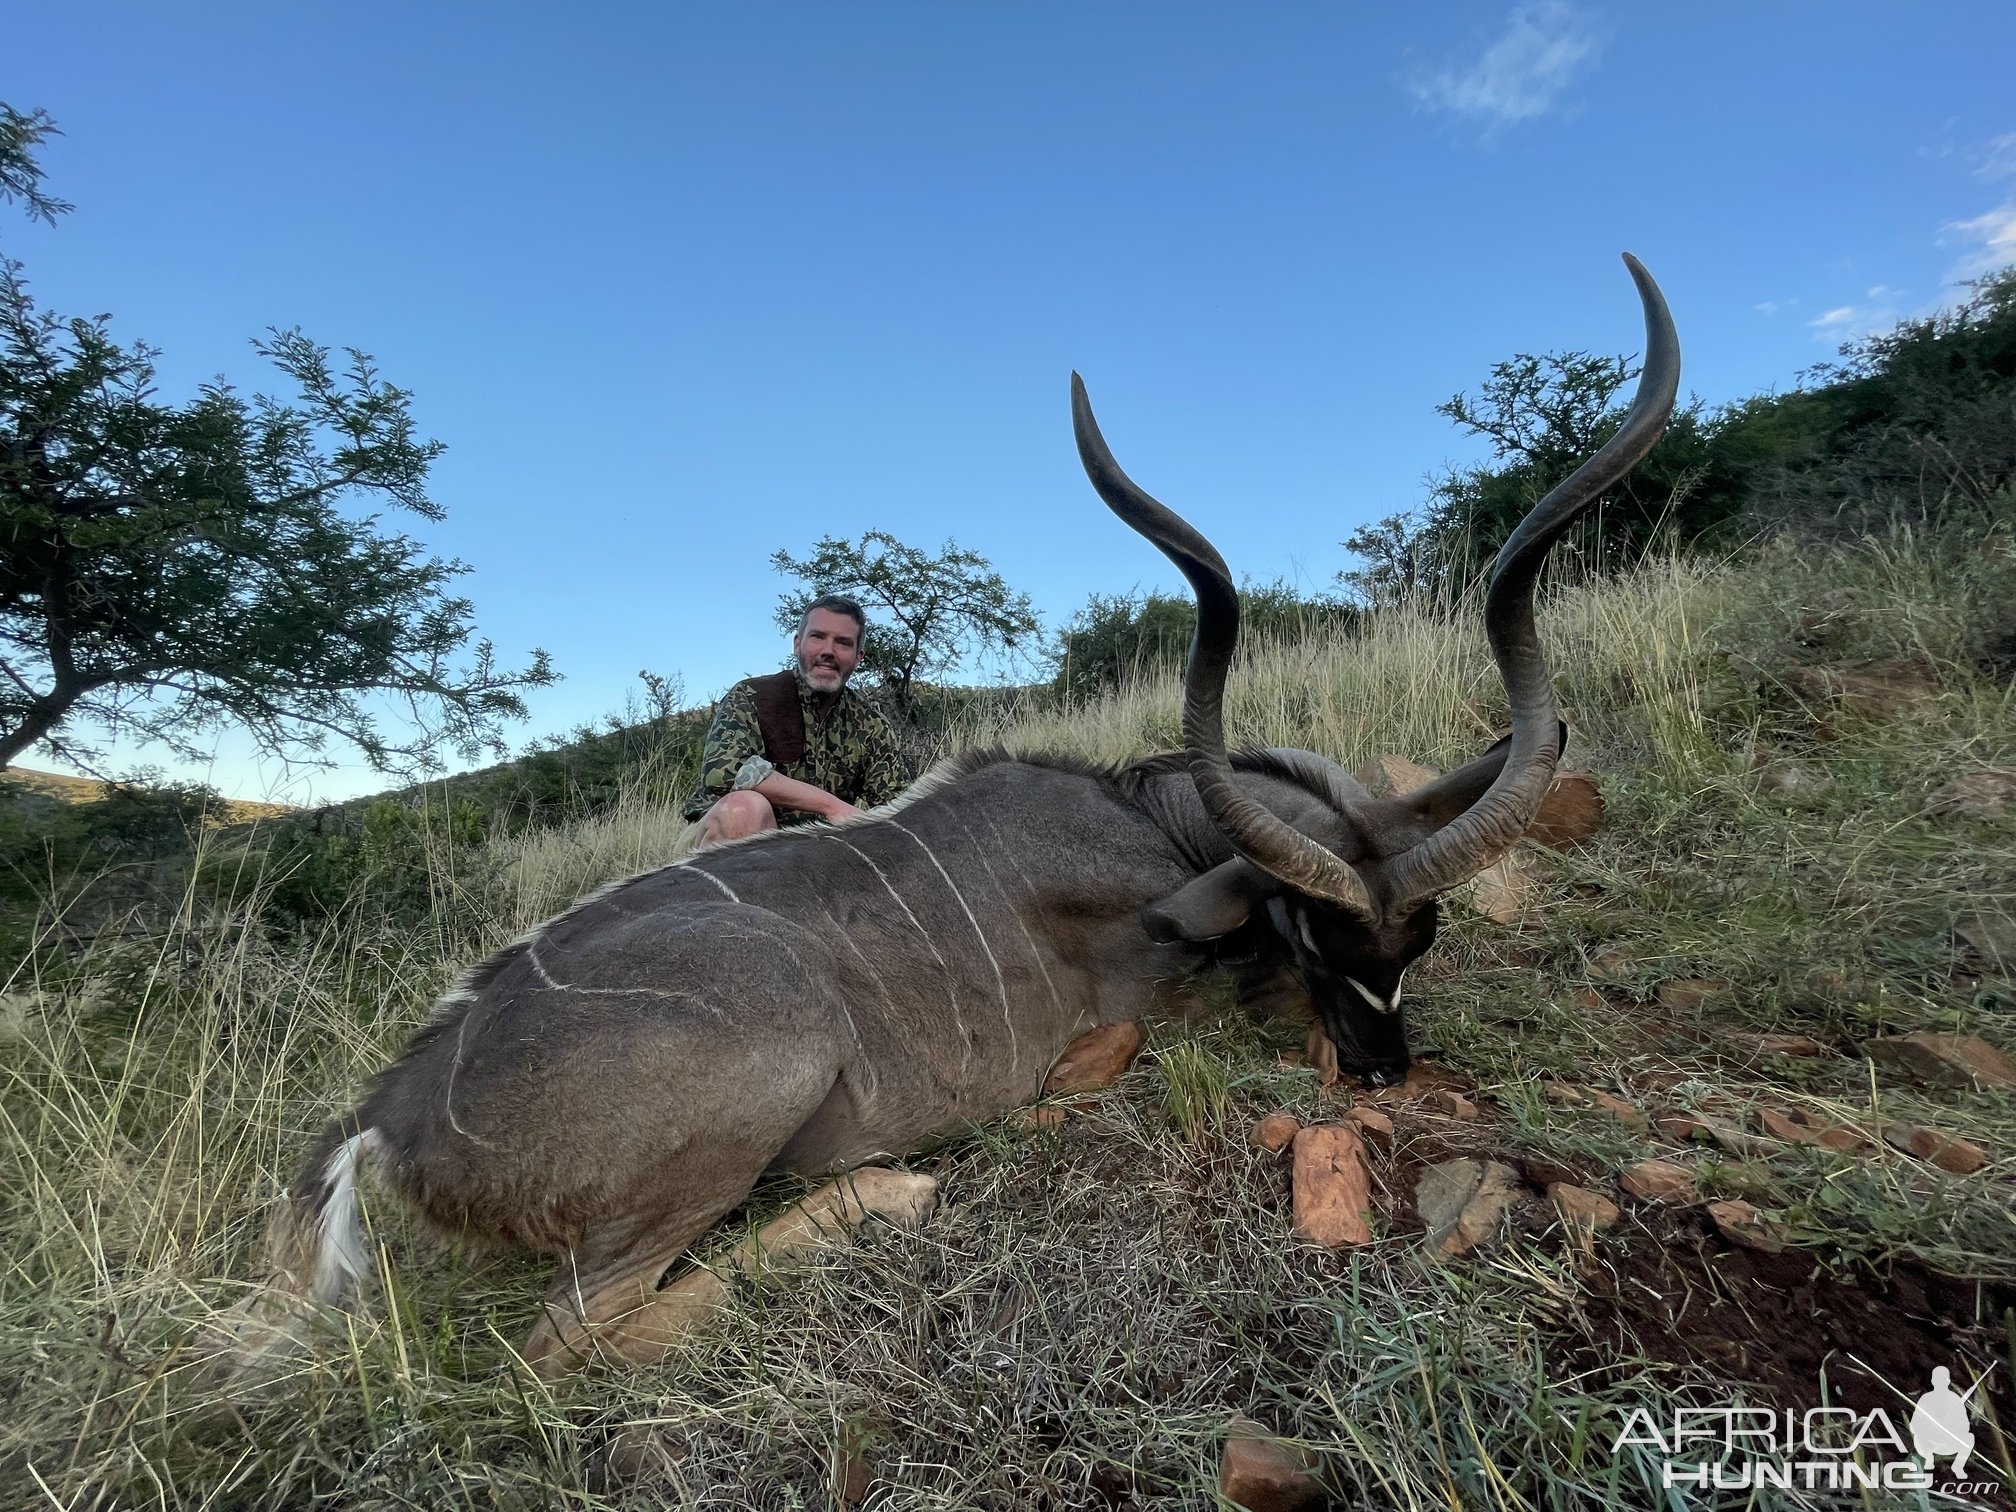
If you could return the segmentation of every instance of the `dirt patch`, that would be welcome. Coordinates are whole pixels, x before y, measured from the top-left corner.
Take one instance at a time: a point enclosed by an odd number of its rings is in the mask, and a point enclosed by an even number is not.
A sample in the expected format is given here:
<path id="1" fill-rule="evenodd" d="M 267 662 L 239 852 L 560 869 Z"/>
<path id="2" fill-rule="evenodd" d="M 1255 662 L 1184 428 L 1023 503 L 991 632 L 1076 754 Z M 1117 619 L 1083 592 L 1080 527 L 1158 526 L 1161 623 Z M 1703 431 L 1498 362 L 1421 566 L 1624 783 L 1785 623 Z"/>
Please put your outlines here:
<path id="1" fill-rule="evenodd" d="M 1584 1358 L 1589 1365 L 1638 1354 L 1699 1371 L 1723 1383 L 1748 1385 L 1757 1405 L 1804 1408 L 1822 1406 L 1821 1383 L 1826 1382 L 1829 1405 L 1896 1411 L 1901 1398 L 1924 1391 L 1934 1368 L 1945 1365 L 1962 1384 L 2000 1360 L 1985 1386 L 2001 1423 L 2016 1423 L 2016 1398 L 2007 1364 L 2016 1285 L 1948 1277 L 1903 1260 L 1881 1275 L 1861 1268 L 1833 1272 L 1802 1250 L 1768 1255 L 1728 1244 L 1697 1214 L 1674 1214 L 1626 1246 L 1604 1247 L 1586 1276 Z"/>

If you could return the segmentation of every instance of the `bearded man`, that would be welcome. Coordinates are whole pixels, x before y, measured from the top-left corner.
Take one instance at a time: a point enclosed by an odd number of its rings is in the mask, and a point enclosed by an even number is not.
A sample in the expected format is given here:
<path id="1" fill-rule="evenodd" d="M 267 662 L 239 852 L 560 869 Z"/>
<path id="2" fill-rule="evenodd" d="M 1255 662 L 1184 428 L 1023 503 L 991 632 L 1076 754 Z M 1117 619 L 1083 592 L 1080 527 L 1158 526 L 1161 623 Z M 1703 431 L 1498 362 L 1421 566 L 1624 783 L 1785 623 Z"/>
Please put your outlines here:
<path id="1" fill-rule="evenodd" d="M 789 670 L 737 682 L 721 699 L 704 744 L 700 784 L 682 810 L 687 818 L 701 820 L 695 847 L 719 843 L 785 825 L 840 819 L 891 800 L 908 785 L 909 774 L 900 739 L 883 712 L 847 684 L 859 664 L 865 619 L 858 602 L 829 594 L 815 599 L 802 615 Z"/>

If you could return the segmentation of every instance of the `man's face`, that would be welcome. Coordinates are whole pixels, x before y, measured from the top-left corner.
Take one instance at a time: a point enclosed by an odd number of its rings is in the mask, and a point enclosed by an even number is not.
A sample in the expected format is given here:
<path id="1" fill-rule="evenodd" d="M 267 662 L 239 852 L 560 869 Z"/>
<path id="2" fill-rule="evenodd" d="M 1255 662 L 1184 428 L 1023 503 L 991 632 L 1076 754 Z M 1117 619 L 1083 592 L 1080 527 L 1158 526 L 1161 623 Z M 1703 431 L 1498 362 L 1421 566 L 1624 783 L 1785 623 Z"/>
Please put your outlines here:
<path id="1" fill-rule="evenodd" d="M 814 609 L 808 617 L 803 630 L 794 643 L 794 654 L 808 684 L 818 693 L 834 694 L 842 689 L 860 661 L 860 627 L 851 616 L 827 609 Z"/>

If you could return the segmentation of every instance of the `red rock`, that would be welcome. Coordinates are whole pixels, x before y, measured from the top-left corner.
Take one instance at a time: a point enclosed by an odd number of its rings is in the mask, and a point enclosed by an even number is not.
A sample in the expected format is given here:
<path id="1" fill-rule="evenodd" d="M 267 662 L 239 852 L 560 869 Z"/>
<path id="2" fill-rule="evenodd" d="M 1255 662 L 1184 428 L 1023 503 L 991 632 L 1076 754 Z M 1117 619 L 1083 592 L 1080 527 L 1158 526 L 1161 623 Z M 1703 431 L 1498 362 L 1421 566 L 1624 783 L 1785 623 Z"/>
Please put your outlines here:
<path id="1" fill-rule="evenodd" d="M 1684 1114 L 1671 1114 L 1658 1116 L 1654 1121 L 1654 1127 L 1664 1137 L 1677 1143 L 1689 1143 L 1708 1132 L 1707 1125 L 1697 1118 Z"/>
<path id="2" fill-rule="evenodd" d="M 1561 1217 L 1570 1226 L 1592 1231 L 1613 1225 L 1621 1215 L 1620 1209 L 1610 1200 L 1595 1192 L 1568 1182 L 1554 1182 L 1547 1187 L 1547 1195 Z"/>
<path id="3" fill-rule="evenodd" d="M 1642 1132 L 1650 1126 L 1646 1115 L 1632 1103 L 1604 1092 L 1592 1089 L 1588 1095 L 1594 1108 Z"/>
<path id="4" fill-rule="evenodd" d="M 1693 1012 L 1730 985 L 1726 980 L 1713 978 L 1675 978 L 1661 983 L 1655 990 L 1655 999 L 1662 1008 L 1675 1013 Z"/>
<path id="5" fill-rule="evenodd" d="M 1707 1212 L 1719 1232 L 1732 1243 L 1767 1253 L 1775 1253 L 1784 1250 L 1784 1242 L 1775 1229 L 1749 1201 L 1733 1200 L 1714 1201 L 1707 1205 Z"/>
<path id="6" fill-rule="evenodd" d="M 1274 1113 L 1265 1117 L 1255 1124 L 1250 1136 L 1250 1142 L 1256 1147 L 1270 1153 L 1280 1153 L 1291 1144 L 1302 1127 L 1298 1119 L 1288 1113 Z"/>
<path id="7" fill-rule="evenodd" d="M 1390 755 L 1381 755 L 1371 759 L 1354 774 L 1374 796 L 1399 796 L 1427 785 L 1438 776 L 1437 772 L 1401 757 Z"/>
<path id="8" fill-rule="evenodd" d="M 1380 1149 L 1390 1149 L 1395 1135 L 1393 1120 L 1386 1114 L 1373 1107 L 1356 1107 L 1346 1115 L 1367 1141 Z"/>
<path id="9" fill-rule="evenodd" d="M 1111 1085 L 1130 1065 L 1142 1046 L 1143 1039 L 1139 1025 L 1129 1022 L 1096 1027 L 1078 1036 L 1066 1048 L 1046 1079 L 1044 1090 L 1049 1095 L 1095 1091 Z"/>
<path id="10" fill-rule="evenodd" d="M 1595 1012 L 1607 1009 L 1608 1001 L 1599 989 L 1585 985 L 1574 988 L 1570 994 L 1570 1001 L 1572 1005 L 1585 1011 Z"/>
<path id="11" fill-rule="evenodd" d="M 1354 1125 L 1324 1124 L 1304 1128 L 1293 1138 L 1293 1210 L 1295 1235 L 1331 1248 L 1371 1243 L 1373 1236 L 1368 1217 L 1371 1207 L 1370 1180 L 1361 1139 Z"/>
<path id="12" fill-rule="evenodd" d="M 1428 1230 L 1428 1246 L 1444 1256 L 1460 1256 L 1495 1236 L 1519 1188 L 1516 1170 L 1495 1161 L 1457 1158 L 1425 1168 L 1417 1179 L 1416 1208 Z"/>
<path id="13" fill-rule="evenodd" d="M 1862 1135 L 1853 1130 L 1828 1124 L 1802 1111 L 1782 1112 L 1766 1109 L 1759 1112 L 1759 1121 L 1770 1135 L 1785 1142 L 1813 1144 L 1838 1151 L 1851 1150 L 1866 1142 Z"/>
<path id="14" fill-rule="evenodd" d="M 1884 1129 L 1884 1137 L 1892 1146 L 1953 1174 L 1971 1174 L 1984 1168 L 1988 1162 L 1987 1153 L 1970 1141 L 1929 1128 L 1893 1127 Z"/>
<path id="15" fill-rule="evenodd" d="M 1509 927 L 1520 922 L 1539 895 L 1541 888 L 1539 876 L 1515 853 L 1507 853 L 1476 876 L 1470 886 L 1469 901 L 1476 911 L 1496 924 Z"/>
<path id="16" fill-rule="evenodd" d="M 1813 1142 L 1811 1131 L 1784 1114 L 1774 1110 L 1764 1109 L 1757 1115 L 1764 1130 L 1773 1137 L 1787 1142 L 1804 1143 Z"/>
<path id="17" fill-rule="evenodd" d="M 1053 1105 L 1039 1105 L 1020 1109 L 1011 1119 L 1013 1126 L 1025 1132 L 1058 1128 L 1066 1121 L 1067 1113 L 1064 1108 Z"/>
<path id="18" fill-rule="evenodd" d="M 2016 1087 L 2016 1060 L 1977 1036 L 1921 1032 L 1869 1040 L 1863 1046 L 1870 1058 L 1935 1084 L 1977 1090 Z"/>
<path id="19" fill-rule="evenodd" d="M 1582 1089 L 1569 1083 L 1554 1081 L 1542 1082 L 1542 1093 L 1546 1100 L 1564 1106 L 1583 1107 L 1587 1105 L 1587 1095 Z"/>
<path id="20" fill-rule="evenodd" d="M 1656 1160 L 1646 1160 L 1633 1165 L 1620 1174 L 1619 1183 L 1626 1192 L 1639 1199 L 1669 1205 L 1685 1205 L 1697 1199 L 1697 1192 L 1692 1171 L 1687 1167 L 1671 1162 Z"/>
<path id="21" fill-rule="evenodd" d="M 1570 849 L 1591 837 L 1601 829 L 1605 818 L 1605 803 L 1596 779 L 1588 773 L 1559 771 L 1527 832 L 1527 837 L 1556 851 Z"/>
<path id="22" fill-rule="evenodd" d="M 1319 1505 L 1328 1498 L 1318 1474 L 1319 1461 L 1309 1453 L 1268 1434 L 1262 1426 L 1244 1418 L 1235 1418 L 1227 1427 L 1217 1488 L 1222 1501 L 1250 1512 L 1296 1512 Z"/>
<path id="23" fill-rule="evenodd" d="M 1475 1121 L 1479 1115 L 1477 1107 L 1471 1100 L 1452 1090 L 1439 1087 L 1431 1092 L 1427 1100 L 1429 1105 L 1445 1116 L 1461 1121 Z"/>

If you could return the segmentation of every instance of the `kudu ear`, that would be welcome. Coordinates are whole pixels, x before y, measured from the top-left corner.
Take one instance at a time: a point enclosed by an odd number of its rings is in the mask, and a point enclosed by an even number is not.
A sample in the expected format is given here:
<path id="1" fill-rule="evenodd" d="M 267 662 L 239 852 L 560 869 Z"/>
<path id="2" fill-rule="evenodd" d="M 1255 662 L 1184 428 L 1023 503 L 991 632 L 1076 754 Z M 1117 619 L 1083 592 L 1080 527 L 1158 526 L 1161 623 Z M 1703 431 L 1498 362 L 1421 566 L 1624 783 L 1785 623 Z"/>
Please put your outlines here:
<path id="1" fill-rule="evenodd" d="M 1509 752 L 1511 736 L 1499 740 L 1480 756 L 1420 788 L 1403 795 L 1399 801 L 1411 808 L 1432 827 L 1439 829 L 1472 806 L 1498 778 Z M 1564 721 L 1559 727 L 1560 746 L 1565 749 L 1567 729 Z"/>
<path id="2" fill-rule="evenodd" d="M 1199 942 L 1223 937 L 1244 924 L 1255 908 L 1281 889 L 1283 885 L 1243 859 L 1234 859 L 1211 869 L 1166 898 L 1142 908 L 1139 916 L 1146 933 L 1157 943 Z"/>

